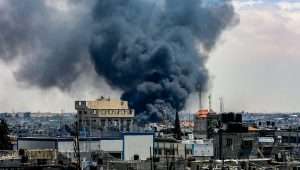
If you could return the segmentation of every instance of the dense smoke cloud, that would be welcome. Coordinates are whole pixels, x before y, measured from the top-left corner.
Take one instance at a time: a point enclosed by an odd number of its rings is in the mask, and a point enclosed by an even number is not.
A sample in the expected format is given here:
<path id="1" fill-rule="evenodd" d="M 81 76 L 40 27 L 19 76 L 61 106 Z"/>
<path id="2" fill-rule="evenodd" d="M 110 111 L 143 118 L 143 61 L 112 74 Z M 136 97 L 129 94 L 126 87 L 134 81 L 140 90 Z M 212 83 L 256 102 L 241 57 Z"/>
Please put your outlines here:
<path id="1" fill-rule="evenodd" d="M 170 117 L 183 108 L 186 100 L 191 93 L 205 89 L 208 79 L 208 72 L 205 67 L 206 55 L 214 46 L 222 30 L 231 23 L 234 15 L 233 7 L 229 3 L 222 1 L 216 4 L 206 3 L 200 0 L 167 0 L 163 1 L 119 0 L 103 0 L 98 2 L 93 14 L 96 24 L 95 33 L 90 48 L 92 60 L 94 61 L 96 71 L 101 75 L 104 76 L 111 85 L 120 88 L 124 91 L 122 98 L 129 101 L 130 105 L 134 107 L 138 113 L 146 113 L 141 115 L 146 119 L 157 121 L 164 117 Z"/>
<path id="2" fill-rule="evenodd" d="M 92 63 L 99 76 L 104 78 L 110 85 L 123 91 L 122 99 L 128 100 L 130 105 L 139 113 L 141 119 L 155 121 L 173 117 L 174 112 L 181 110 L 184 106 L 186 100 L 191 93 L 206 89 L 208 78 L 208 72 L 205 65 L 210 50 L 214 47 L 222 31 L 233 23 L 235 13 L 230 1 L 216 0 L 127 0 L 76 1 L 64 0 L 58 1 L 16 0 L 0 0 L 0 58 L 7 62 L 17 61 L 19 66 L 15 73 L 17 80 L 43 88 L 58 87 L 64 90 L 68 89 L 81 73 L 85 72 L 88 64 Z M 60 10 L 61 4 L 52 6 L 54 2 L 62 2 L 67 6 Z"/>
<path id="3" fill-rule="evenodd" d="M 35 0 L 2 0 L 0 4 L 0 57 L 8 62 L 16 60 L 19 62 L 19 67 L 15 74 L 16 79 L 27 83 L 30 85 L 35 85 L 43 88 L 47 88 L 55 86 L 65 90 L 68 89 L 71 84 L 78 76 L 82 70 L 86 60 L 88 59 L 88 53 L 87 48 L 89 41 L 89 37 L 90 31 L 86 24 L 91 24 L 89 13 L 86 9 L 89 4 L 63 0 L 68 4 L 68 8 L 75 8 L 72 10 L 61 10 L 52 4 L 59 1 Z"/>

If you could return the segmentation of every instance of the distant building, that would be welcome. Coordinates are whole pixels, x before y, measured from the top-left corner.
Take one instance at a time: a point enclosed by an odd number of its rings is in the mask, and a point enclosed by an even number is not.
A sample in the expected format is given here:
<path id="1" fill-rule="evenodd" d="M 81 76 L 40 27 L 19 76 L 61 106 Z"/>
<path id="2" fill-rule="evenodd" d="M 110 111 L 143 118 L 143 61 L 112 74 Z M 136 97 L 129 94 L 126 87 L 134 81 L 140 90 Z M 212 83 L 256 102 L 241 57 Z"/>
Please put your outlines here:
<path id="1" fill-rule="evenodd" d="M 187 158 L 192 157 L 192 144 L 180 143 L 178 140 L 170 138 L 157 138 L 155 139 L 154 150 L 154 156 L 161 159 L 181 158 Z"/>
<path id="2" fill-rule="evenodd" d="M 26 118 L 31 118 L 31 112 L 25 112 L 23 117 Z"/>
<path id="3" fill-rule="evenodd" d="M 216 158 L 223 159 L 240 159 L 257 158 L 258 154 L 257 151 L 258 145 L 257 141 L 258 135 L 258 133 L 254 132 L 228 132 L 224 131 L 226 132 L 222 132 L 222 134 L 216 135 L 214 139 L 214 144 L 216 147 L 215 154 Z"/>
<path id="4" fill-rule="evenodd" d="M 194 137 L 197 139 L 206 139 L 207 137 L 207 131 L 208 123 L 207 119 L 209 111 L 208 109 L 202 109 L 198 111 L 195 116 L 194 121 Z"/>
<path id="5" fill-rule="evenodd" d="M 155 139 L 154 148 L 154 157 L 156 157 L 162 159 L 167 159 L 171 158 L 178 159 L 188 159 L 194 157 L 192 158 L 199 159 L 210 159 L 214 157 L 214 150 L 213 141 L 208 139 L 193 140 L 184 140 L 180 141 L 175 139 L 169 138 L 157 138 Z"/>
<path id="6" fill-rule="evenodd" d="M 79 118 L 80 126 L 84 128 L 91 129 L 107 130 L 126 131 L 131 131 L 133 124 L 133 119 L 135 115 L 134 110 L 129 108 L 127 101 L 124 101 L 112 99 L 107 99 L 102 97 L 102 98 L 92 101 L 75 101 L 75 108 L 77 111 Z"/>
<path id="7" fill-rule="evenodd" d="M 250 128 L 242 123 L 242 115 L 233 113 L 224 113 L 220 115 L 220 128 L 217 133 L 213 134 L 215 149 L 216 147 L 216 158 L 223 159 L 240 159 L 257 158 L 258 152 L 257 153 L 258 143 L 258 137 L 259 135 L 256 128 Z"/>
<path id="8" fill-rule="evenodd" d="M 211 137 L 212 133 L 211 131 L 218 126 L 219 115 L 218 115 L 214 112 L 212 110 L 206 109 L 201 109 L 195 114 L 194 121 L 194 133 L 195 139 L 206 139 Z"/>

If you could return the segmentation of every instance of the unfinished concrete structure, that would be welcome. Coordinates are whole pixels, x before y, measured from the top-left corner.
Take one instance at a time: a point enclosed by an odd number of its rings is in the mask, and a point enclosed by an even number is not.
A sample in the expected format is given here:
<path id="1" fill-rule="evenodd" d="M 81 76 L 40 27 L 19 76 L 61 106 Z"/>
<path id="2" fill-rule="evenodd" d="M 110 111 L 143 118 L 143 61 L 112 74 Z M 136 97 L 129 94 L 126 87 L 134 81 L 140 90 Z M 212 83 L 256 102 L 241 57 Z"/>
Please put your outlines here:
<path id="1" fill-rule="evenodd" d="M 135 115 L 134 110 L 129 108 L 127 101 L 124 101 L 107 98 L 102 97 L 96 100 L 90 101 L 75 101 L 75 106 L 79 120 L 80 127 L 90 129 L 110 130 L 123 131 L 131 131 L 133 124 L 133 119 Z"/>

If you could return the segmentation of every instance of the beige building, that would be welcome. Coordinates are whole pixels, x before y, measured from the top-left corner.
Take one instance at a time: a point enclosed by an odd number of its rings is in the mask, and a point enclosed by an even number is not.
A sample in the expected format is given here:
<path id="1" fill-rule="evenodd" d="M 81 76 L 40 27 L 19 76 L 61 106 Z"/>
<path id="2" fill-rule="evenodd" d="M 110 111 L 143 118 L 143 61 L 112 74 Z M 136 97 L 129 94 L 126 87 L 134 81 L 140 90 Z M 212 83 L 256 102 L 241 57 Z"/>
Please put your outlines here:
<path id="1" fill-rule="evenodd" d="M 80 126 L 83 127 L 92 129 L 105 130 L 128 131 L 132 130 L 133 123 L 133 119 L 135 115 L 134 110 L 129 108 L 127 101 L 124 101 L 112 99 L 107 99 L 102 97 L 96 100 L 90 101 L 75 101 L 75 108 L 79 117 Z"/>

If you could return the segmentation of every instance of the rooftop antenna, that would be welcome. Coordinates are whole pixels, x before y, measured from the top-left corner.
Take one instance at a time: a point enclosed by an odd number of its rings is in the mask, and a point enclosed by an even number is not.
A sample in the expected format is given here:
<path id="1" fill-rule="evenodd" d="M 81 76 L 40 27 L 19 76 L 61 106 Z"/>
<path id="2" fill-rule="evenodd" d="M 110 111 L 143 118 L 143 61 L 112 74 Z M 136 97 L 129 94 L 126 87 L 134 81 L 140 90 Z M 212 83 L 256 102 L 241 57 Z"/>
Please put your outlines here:
<path id="1" fill-rule="evenodd" d="M 212 112 L 212 97 L 211 93 L 208 97 L 209 103 L 209 112 Z"/>
<path id="2" fill-rule="evenodd" d="M 77 120 L 75 122 L 75 135 L 73 140 L 74 153 L 76 160 L 76 170 L 81 170 L 81 165 L 80 150 L 79 140 L 80 132 L 79 116 L 79 114 L 77 114 Z"/>
<path id="3" fill-rule="evenodd" d="M 224 111 L 224 104 L 223 97 L 221 97 L 219 98 L 220 104 L 220 113 L 223 113 Z"/>
<path id="4" fill-rule="evenodd" d="M 198 95 L 199 99 L 199 108 L 202 109 L 203 108 L 202 103 L 202 96 L 201 87 L 198 94 L 199 96 Z"/>
<path id="5" fill-rule="evenodd" d="M 64 109 L 61 109 L 61 113 L 59 117 L 59 125 L 60 127 L 59 128 L 63 127 L 62 126 L 63 117 L 64 113 Z"/>

